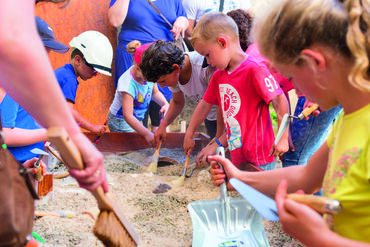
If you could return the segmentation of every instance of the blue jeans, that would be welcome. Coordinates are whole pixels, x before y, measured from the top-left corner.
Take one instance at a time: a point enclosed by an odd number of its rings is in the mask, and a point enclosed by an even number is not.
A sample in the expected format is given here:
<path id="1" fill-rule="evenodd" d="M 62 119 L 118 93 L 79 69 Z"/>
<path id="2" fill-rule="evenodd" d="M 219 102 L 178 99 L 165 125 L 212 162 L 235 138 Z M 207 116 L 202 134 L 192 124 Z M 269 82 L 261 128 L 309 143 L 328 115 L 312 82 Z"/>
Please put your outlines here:
<path id="1" fill-rule="evenodd" d="M 326 139 L 327 135 L 331 125 L 342 109 L 343 108 L 339 105 L 329 110 L 322 112 L 316 117 L 310 116 L 308 120 L 303 119 L 303 120 L 294 119 L 291 128 L 291 135 L 295 151 L 293 152 L 289 150 L 289 151 L 285 153 L 283 158 L 282 165 L 283 167 L 287 167 L 295 165 L 306 165 L 308 161 L 313 154 L 323 143 Z M 302 112 L 305 101 L 305 97 L 300 97 L 298 100 L 294 115 L 298 116 L 297 115 Z"/>
<path id="2" fill-rule="evenodd" d="M 273 170 L 275 169 L 276 161 L 272 161 L 274 162 L 266 163 L 268 164 L 257 166 L 260 168 L 264 170 L 265 171 Z"/>
<path id="3" fill-rule="evenodd" d="M 135 132 L 135 130 L 131 128 L 131 126 L 122 118 L 117 117 L 110 112 L 108 114 L 108 122 L 107 124 L 109 128 L 110 132 Z"/>

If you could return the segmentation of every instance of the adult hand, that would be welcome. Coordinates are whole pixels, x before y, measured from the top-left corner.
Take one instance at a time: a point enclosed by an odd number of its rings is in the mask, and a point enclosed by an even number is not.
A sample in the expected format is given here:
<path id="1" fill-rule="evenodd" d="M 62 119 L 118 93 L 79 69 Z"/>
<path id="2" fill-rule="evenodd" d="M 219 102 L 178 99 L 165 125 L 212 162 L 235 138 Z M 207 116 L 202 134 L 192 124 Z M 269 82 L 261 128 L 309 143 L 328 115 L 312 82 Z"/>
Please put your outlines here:
<path id="1" fill-rule="evenodd" d="M 184 152 L 187 156 L 188 153 L 191 153 L 194 148 L 195 144 L 195 143 L 192 133 L 190 134 L 186 133 L 184 138 L 184 142 L 183 146 L 184 148 Z"/>
<path id="2" fill-rule="evenodd" d="M 152 133 L 153 132 L 147 131 L 144 136 L 144 137 L 147 142 L 151 147 L 155 147 L 156 145 L 154 138 L 154 134 Z"/>
<path id="3" fill-rule="evenodd" d="M 175 41 L 176 40 L 177 40 L 180 35 L 183 37 L 185 37 L 185 31 L 187 28 L 189 24 L 187 17 L 181 16 L 179 17 L 178 17 L 173 25 L 171 32 L 173 33 Z"/>
<path id="4" fill-rule="evenodd" d="M 166 128 L 165 124 L 161 123 L 160 125 L 154 134 L 155 145 L 157 146 L 161 140 L 162 143 L 164 143 L 166 139 Z"/>
<path id="5" fill-rule="evenodd" d="M 103 164 L 104 160 L 103 156 L 96 148 L 91 142 L 82 132 L 78 132 L 72 136 L 70 136 L 77 148 L 81 154 L 84 164 L 85 168 L 82 170 L 73 169 L 69 169 L 71 176 L 75 178 L 81 187 L 86 189 L 90 191 L 94 190 L 100 186 L 101 186 L 105 192 L 108 192 L 108 186 L 105 169 Z"/>
<path id="6" fill-rule="evenodd" d="M 197 156 L 196 161 L 196 166 L 199 167 L 203 166 L 204 165 L 210 165 L 209 161 L 208 160 L 208 156 L 214 155 L 216 154 L 216 150 L 218 146 L 219 145 L 215 142 L 212 142 L 214 143 L 208 145 L 201 150 Z"/>
<path id="7" fill-rule="evenodd" d="M 93 125 L 93 127 L 91 131 L 93 133 L 98 135 L 102 135 L 104 134 L 106 130 L 106 126 L 102 125 Z"/>
<path id="8" fill-rule="evenodd" d="M 35 163 L 37 162 L 38 158 L 36 157 L 33 158 L 26 161 L 22 164 L 25 168 L 31 169 L 31 172 L 34 174 L 36 174 L 37 170 L 34 166 Z M 44 176 L 46 172 L 46 167 L 45 163 L 41 160 L 40 162 L 40 166 L 42 170 L 42 175 Z"/>
<path id="9" fill-rule="evenodd" d="M 234 178 L 239 178 L 241 171 L 232 164 L 231 161 L 226 158 L 223 157 L 218 155 L 213 155 L 215 156 L 209 156 L 208 159 L 211 163 L 211 167 L 210 172 L 212 181 L 215 186 L 218 186 L 226 181 L 231 178 L 236 177 Z M 228 183 L 227 182 L 227 186 L 229 190 L 236 190 Z M 223 169 L 219 167 L 219 162 L 223 167 Z"/>
<path id="10" fill-rule="evenodd" d="M 305 245 L 316 246 L 320 245 L 319 242 L 316 242 L 320 236 L 326 236 L 325 232 L 330 232 L 330 231 L 321 215 L 309 207 L 303 204 L 298 203 L 290 199 L 287 199 L 287 184 L 286 180 L 282 180 L 279 185 L 276 192 L 275 199 L 282 228 L 285 232 L 304 243 Z M 313 244 L 315 242 L 318 244 Z"/>

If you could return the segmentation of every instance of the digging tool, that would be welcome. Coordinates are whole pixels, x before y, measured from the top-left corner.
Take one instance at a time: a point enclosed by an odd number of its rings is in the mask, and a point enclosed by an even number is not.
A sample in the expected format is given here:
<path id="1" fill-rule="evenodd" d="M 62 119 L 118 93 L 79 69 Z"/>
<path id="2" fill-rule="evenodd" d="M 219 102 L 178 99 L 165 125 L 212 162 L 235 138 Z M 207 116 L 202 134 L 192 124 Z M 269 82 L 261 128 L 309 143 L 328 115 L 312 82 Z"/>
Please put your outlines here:
<path id="1" fill-rule="evenodd" d="M 119 206 L 105 194 L 102 187 L 99 187 L 91 192 L 97 201 L 100 212 L 94 227 L 94 234 L 107 246 L 138 246 L 138 237 L 134 229 L 124 216 Z M 59 151 L 62 157 L 71 168 L 76 169 L 83 169 L 83 162 L 80 154 L 74 143 L 72 142 L 64 128 L 58 127 L 48 128 L 48 138 Z"/>
<path id="2" fill-rule="evenodd" d="M 279 219 L 277 208 L 275 201 L 246 184 L 242 182 L 235 178 L 230 178 L 230 184 L 266 219 L 272 221 L 278 221 Z M 320 213 L 324 214 L 336 214 L 341 211 L 341 207 L 340 203 L 336 200 L 331 199 L 326 197 L 310 195 L 300 194 L 288 194 L 288 198 L 301 203 L 305 204 L 309 206 Z"/>
<path id="3" fill-rule="evenodd" d="M 286 114 L 284 115 L 277 133 L 274 144 L 277 145 L 286 129 L 289 125 L 290 121 L 290 118 L 301 120 L 308 116 L 317 109 L 318 109 L 319 106 L 316 104 L 310 105 L 312 106 L 307 107 L 297 116 Z"/>
<path id="4" fill-rule="evenodd" d="M 233 243 L 233 246 L 241 246 L 264 247 L 269 245 L 264 229 L 262 216 L 256 212 L 254 208 L 249 205 L 243 198 L 232 198 L 228 196 L 227 191 L 226 183 L 223 183 L 220 187 L 221 197 L 212 200 L 200 201 L 195 201 L 188 204 L 188 209 L 191 216 L 193 228 L 193 246 L 199 247 L 214 246 L 229 246 L 228 243 Z M 216 152 L 224 157 L 224 149 L 219 146 Z"/>
<path id="5" fill-rule="evenodd" d="M 39 155 L 39 156 L 38 160 L 34 163 L 34 167 L 36 168 L 36 172 L 35 176 L 37 181 L 40 182 L 43 180 L 42 167 L 40 165 L 41 160 L 44 156 L 48 156 L 50 155 L 46 152 L 38 148 L 32 148 L 34 149 L 30 150 L 31 153 Z"/>
<path id="6" fill-rule="evenodd" d="M 52 155 L 57 158 L 60 162 L 64 164 L 64 162 L 60 156 L 59 155 L 57 151 L 52 147 L 52 145 L 51 147 L 49 142 L 47 142 L 46 141 L 45 146 Z M 59 179 L 64 178 L 70 175 L 68 171 L 64 171 L 66 172 L 56 173 L 54 173 L 54 177 L 55 179 Z"/>
<path id="7" fill-rule="evenodd" d="M 172 182 L 173 185 L 177 187 L 181 186 L 185 183 L 184 182 L 186 176 L 186 172 L 187 170 L 190 157 L 190 152 L 189 152 L 186 157 L 186 158 L 183 171 L 181 176 L 177 179 Z"/>
<path id="8" fill-rule="evenodd" d="M 146 171 L 149 172 L 156 173 L 157 171 L 158 162 L 159 156 L 159 151 L 162 143 L 160 140 L 159 143 L 154 154 L 153 154 L 151 163 L 150 164 Z"/>

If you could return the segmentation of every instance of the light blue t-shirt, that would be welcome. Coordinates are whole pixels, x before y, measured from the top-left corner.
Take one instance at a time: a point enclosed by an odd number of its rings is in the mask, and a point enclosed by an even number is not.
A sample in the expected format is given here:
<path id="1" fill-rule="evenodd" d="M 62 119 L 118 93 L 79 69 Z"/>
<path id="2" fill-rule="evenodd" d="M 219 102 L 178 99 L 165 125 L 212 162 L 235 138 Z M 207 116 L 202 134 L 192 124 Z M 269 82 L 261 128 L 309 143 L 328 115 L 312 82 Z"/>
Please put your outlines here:
<path id="1" fill-rule="evenodd" d="M 6 94 L 3 100 L 0 105 L 1 117 L 1 122 L 3 127 L 10 128 L 18 128 L 31 130 L 36 129 L 40 129 L 40 127 L 30 114 L 7 94 Z M 32 158 L 38 156 L 30 152 L 33 148 L 38 148 L 42 150 L 44 149 L 44 143 L 42 142 L 20 147 L 8 147 L 8 149 L 17 160 L 21 163 Z"/>
<path id="2" fill-rule="evenodd" d="M 110 107 L 110 112 L 117 117 L 123 118 L 122 111 L 122 92 L 125 92 L 129 94 L 133 97 L 133 107 L 134 105 L 133 113 L 135 117 L 140 121 L 144 118 L 145 113 L 148 109 L 153 89 L 153 82 L 145 82 L 144 84 L 140 84 L 136 82 L 131 73 L 131 66 L 119 79 L 114 99 L 112 104 Z"/>

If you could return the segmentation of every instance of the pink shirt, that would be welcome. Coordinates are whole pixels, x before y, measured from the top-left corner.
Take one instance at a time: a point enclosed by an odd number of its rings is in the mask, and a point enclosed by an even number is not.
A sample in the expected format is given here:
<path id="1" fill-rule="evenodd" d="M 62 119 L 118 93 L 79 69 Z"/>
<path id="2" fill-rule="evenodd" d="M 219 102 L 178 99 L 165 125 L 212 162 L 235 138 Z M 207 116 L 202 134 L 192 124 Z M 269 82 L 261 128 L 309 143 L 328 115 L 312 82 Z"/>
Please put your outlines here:
<path id="1" fill-rule="evenodd" d="M 263 165 L 274 161 L 276 159 L 272 156 L 268 156 L 271 147 L 274 141 L 274 133 L 272 127 L 269 111 L 269 104 L 273 98 L 282 93 L 280 87 L 268 70 L 265 65 L 249 56 L 236 70 L 230 73 L 226 70 L 222 71 L 217 70 L 213 76 L 203 98 L 208 103 L 216 105 L 220 105 L 223 115 L 228 141 L 232 161 L 236 166 L 246 162 L 250 162 L 256 165 Z"/>
<path id="2" fill-rule="evenodd" d="M 272 66 L 270 62 L 267 58 L 263 57 L 259 50 L 257 43 L 254 43 L 250 45 L 246 51 L 246 54 L 253 57 L 257 60 L 265 64 L 272 74 L 277 82 L 279 83 L 284 93 L 287 95 L 288 92 L 294 88 L 293 83 L 288 79 L 280 75 L 276 68 Z"/>

